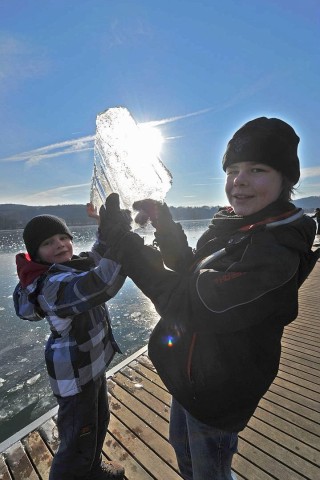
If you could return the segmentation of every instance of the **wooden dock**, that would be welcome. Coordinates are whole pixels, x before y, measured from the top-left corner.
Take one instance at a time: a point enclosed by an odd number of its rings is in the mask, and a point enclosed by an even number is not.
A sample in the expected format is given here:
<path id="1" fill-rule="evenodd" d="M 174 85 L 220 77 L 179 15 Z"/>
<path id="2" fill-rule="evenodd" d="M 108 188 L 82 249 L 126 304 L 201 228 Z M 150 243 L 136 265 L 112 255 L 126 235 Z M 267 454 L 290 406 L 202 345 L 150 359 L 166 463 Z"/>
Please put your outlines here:
<path id="1" fill-rule="evenodd" d="M 240 434 L 239 453 L 234 457 L 233 468 L 239 480 L 320 480 L 320 283 L 320 261 L 300 290 L 300 306 L 298 318 L 285 329 L 281 362 L 278 376 L 260 403 L 247 428 Z M 170 405 L 170 396 L 160 380 L 147 356 L 145 347 L 121 364 L 108 372 L 111 416 L 108 435 L 104 445 L 104 455 L 120 462 L 126 467 L 126 480 L 181 480 L 173 451 L 167 440 Z M 46 415 L 0 445 L 0 480 L 47 480 L 52 458 L 58 444 L 55 417 L 56 409 Z"/>

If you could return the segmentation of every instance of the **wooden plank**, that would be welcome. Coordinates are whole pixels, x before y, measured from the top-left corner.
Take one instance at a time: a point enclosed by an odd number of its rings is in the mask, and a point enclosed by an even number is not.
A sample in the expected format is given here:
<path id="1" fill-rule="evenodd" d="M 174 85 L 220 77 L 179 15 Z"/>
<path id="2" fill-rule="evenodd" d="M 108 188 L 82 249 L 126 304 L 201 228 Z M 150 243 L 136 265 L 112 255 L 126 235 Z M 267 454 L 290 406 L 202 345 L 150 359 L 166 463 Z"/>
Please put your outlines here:
<path id="1" fill-rule="evenodd" d="M 266 399 L 274 403 L 278 407 L 282 407 L 305 418 L 309 423 L 311 430 L 308 430 L 316 434 L 319 433 L 319 414 L 301 404 L 296 403 L 289 395 L 286 397 L 281 394 L 283 390 L 279 389 L 279 394 L 276 390 L 274 391 L 270 388 L 268 392 L 264 395 L 264 399 Z"/>
<path id="2" fill-rule="evenodd" d="M 283 457 L 283 452 L 280 451 L 278 459 L 284 461 L 284 459 L 289 460 L 288 465 L 293 468 L 296 463 L 297 467 L 297 471 L 302 472 L 306 469 L 311 476 L 312 471 L 315 479 L 317 475 L 314 472 L 320 472 L 319 468 L 320 466 L 320 458 L 319 451 L 305 444 L 298 439 L 279 430 L 277 422 L 272 425 L 263 421 L 255 416 L 253 416 L 250 420 L 248 427 L 272 441 L 273 444 L 278 444 L 285 447 L 285 457 Z M 300 455 L 296 455 L 297 451 Z"/>
<path id="3" fill-rule="evenodd" d="M 320 349 L 310 343 L 306 344 L 307 343 L 299 341 L 288 337 L 285 337 L 284 342 L 284 344 L 291 348 L 295 351 L 299 352 L 302 351 L 314 356 L 317 362 L 318 364 L 319 362 L 319 357 Z"/>
<path id="4" fill-rule="evenodd" d="M 143 355 L 141 355 L 138 359 L 139 363 L 140 363 L 151 370 L 155 372 L 156 372 L 156 370 L 153 364 L 148 356 L 147 352 Z M 157 380 L 157 381 L 161 383 L 164 386 L 159 376 Z"/>
<path id="5" fill-rule="evenodd" d="M 154 411 L 160 415 L 165 419 L 169 419 L 169 412 L 170 408 L 160 400 L 153 396 L 149 392 L 142 388 L 133 388 L 129 379 L 125 376 L 120 373 L 113 377 L 113 381 L 119 385 L 146 405 L 148 405 L 150 409 Z"/>
<path id="6" fill-rule="evenodd" d="M 158 432 L 164 437 L 167 438 L 168 436 L 168 431 L 169 427 L 168 420 L 159 415 L 149 408 L 138 399 L 132 395 L 126 390 L 122 388 L 118 384 L 114 383 L 110 386 L 108 382 L 108 386 L 110 395 L 110 408 L 116 415 L 116 411 L 122 406 L 118 404 L 123 404 L 127 406 L 132 411 L 137 415 L 144 420 L 145 423 L 153 428 Z"/>
<path id="7" fill-rule="evenodd" d="M 146 424 L 141 418 L 136 415 L 124 405 L 119 402 L 116 410 L 114 410 L 114 416 L 125 425 L 126 428 L 132 432 L 140 439 L 161 458 L 169 465 L 178 471 L 174 451 L 167 439 L 162 436 L 155 430 L 151 426 Z"/>
<path id="8" fill-rule="evenodd" d="M 318 371 L 314 369 L 308 367 L 300 366 L 302 365 L 295 363 L 297 362 L 289 362 L 283 359 L 282 360 L 280 367 L 282 371 L 293 374 L 301 378 L 303 378 L 319 385 L 320 385 L 320 369 L 318 373 Z"/>
<path id="9" fill-rule="evenodd" d="M 53 454 L 57 451 L 59 445 L 58 430 L 53 417 L 46 422 L 42 425 L 40 426 L 39 431 L 41 435 L 49 449 Z"/>
<path id="10" fill-rule="evenodd" d="M 306 358 L 306 359 L 310 358 L 310 359 L 314 364 L 314 368 L 319 368 L 320 364 L 319 353 L 317 353 L 313 351 L 305 345 L 301 344 L 299 348 L 294 345 L 290 345 L 287 341 L 286 343 L 282 343 L 283 348 L 285 347 L 289 349 L 292 355 L 298 358 Z"/>
<path id="11" fill-rule="evenodd" d="M 140 465 L 142 465 L 147 472 L 156 479 L 177 480 L 182 477 L 167 464 L 136 435 L 114 416 L 112 414 L 110 421 L 109 429 L 112 435 L 118 442 L 122 444 L 125 449 L 130 452 Z M 131 480 L 135 480 L 134 476 Z"/>
<path id="12" fill-rule="evenodd" d="M 103 447 L 103 454 L 110 460 L 118 461 L 125 469 L 125 475 L 127 480 L 132 480 L 136 479 L 143 480 L 152 480 L 155 478 L 149 474 L 133 457 L 129 451 L 108 432 Z"/>
<path id="13" fill-rule="evenodd" d="M 251 451 L 251 446 L 246 444 L 246 442 L 240 439 L 239 444 L 239 453 L 234 456 L 232 467 L 237 475 L 242 475 L 245 480 L 274 480 L 274 477 L 271 476 L 264 470 L 250 461 L 250 454 L 246 453 Z"/>
<path id="14" fill-rule="evenodd" d="M 164 391 L 168 391 L 167 390 L 156 371 L 152 370 L 149 369 L 145 364 L 141 362 L 137 359 L 138 360 L 134 362 L 129 365 L 136 373 L 143 377 L 148 379 L 148 380 L 164 390 Z"/>
<path id="15" fill-rule="evenodd" d="M 3 455 L 0 455 L 0 480 L 12 480 L 12 478 L 9 471 Z"/>
<path id="16" fill-rule="evenodd" d="M 124 375 L 130 380 L 131 384 L 131 389 L 135 390 L 140 389 L 144 389 L 156 398 L 160 400 L 164 403 L 169 407 L 171 404 L 171 395 L 165 390 L 135 371 L 135 370 L 128 366 L 124 368 L 121 372 Z"/>
<path id="17" fill-rule="evenodd" d="M 291 330 L 287 330 L 283 338 L 287 341 L 294 341 L 298 342 L 302 345 L 308 346 L 307 345 L 318 347 L 318 343 L 314 336 L 312 335 L 308 335 L 304 332 L 302 333 L 297 333 L 292 330 L 294 329 L 289 329 Z"/>
<path id="18" fill-rule="evenodd" d="M 6 461 L 12 473 L 15 480 L 40 480 L 21 443 L 22 442 L 17 442 L 17 443 L 13 445 L 6 450 L 5 455 Z"/>
<path id="19" fill-rule="evenodd" d="M 48 480 L 51 466 L 52 459 L 52 455 L 50 451 L 43 440 L 38 431 L 33 431 L 28 436 L 23 439 L 23 444 L 29 456 L 32 460 L 41 479 Z"/>
<path id="20" fill-rule="evenodd" d="M 313 361 L 308 358 L 304 358 L 300 356 L 297 358 L 290 350 L 286 349 L 282 349 L 282 358 L 284 358 L 289 361 L 291 361 L 301 366 L 300 367 L 300 368 L 309 367 L 307 368 L 312 368 L 316 373 L 320 371 L 320 367 L 313 362 Z"/>
<path id="21" fill-rule="evenodd" d="M 268 412 L 277 418 L 277 427 L 284 432 L 286 432 L 295 436 L 307 444 L 319 450 L 320 450 L 319 426 L 313 422 L 301 416 L 294 412 L 287 409 L 279 402 L 279 404 L 275 404 L 264 397 L 260 402 L 258 407 L 255 412 L 255 416 L 262 419 L 266 422 L 268 422 L 268 418 L 264 412 Z"/>
<path id="22" fill-rule="evenodd" d="M 316 412 L 320 412 L 320 404 L 318 400 L 316 395 L 310 390 L 306 389 L 294 384 L 281 379 L 281 378 L 277 376 L 269 390 L 271 390 L 286 398 L 290 398 L 296 402 L 307 407 Z"/>
<path id="23" fill-rule="evenodd" d="M 317 322 L 318 318 L 316 313 L 311 312 L 305 312 L 299 316 L 295 321 L 297 326 L 304 331 L 307 329 L 309 333 L 313 333 L 317 336 L 320 332 L 320 326 Z"/>
<path id="24" fill-rule="evenodd" d="M 307 379 L 306 377 L 302 378 L 298 376 L 294 373 L 290 373 L 285 371 L 281 368 L 278 373 L 278 376 L 282 381 L 290 383 L 290 385 L 294 385 L 294 388 L 305 396 L 313 399 L 317 402 L 319 397 L 320 389 L 320 385 L 312 381 Z"/>
<path id="25" fill-rule="evenodd" d="M 315 480 L 315 478 L 311 479 L 302 475 L 297 471 L 293 470 L 288 464 L 288 458 L 286 450 L 278 444 L 275 444 L 271 441 L 248 427 L 239 435 L 239 450 L 243 456 L 250 460 L 250 462 L 263 471 L 269 474 L 271 478 L 279 480 L 305 480 L 306 477 L 311 480 Z M 292 454 L 292 458 L 297 457 Z M 243 445 L 243 440 L 244 442 L 245 448 Z"/>

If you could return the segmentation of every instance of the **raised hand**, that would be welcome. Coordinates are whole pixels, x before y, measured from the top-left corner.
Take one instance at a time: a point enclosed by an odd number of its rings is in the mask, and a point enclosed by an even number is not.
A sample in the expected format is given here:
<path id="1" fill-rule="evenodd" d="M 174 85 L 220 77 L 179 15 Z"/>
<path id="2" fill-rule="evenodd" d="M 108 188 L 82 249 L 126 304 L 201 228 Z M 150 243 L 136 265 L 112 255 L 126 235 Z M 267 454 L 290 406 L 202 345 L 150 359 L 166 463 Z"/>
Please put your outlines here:
<path id="1" fill-rule="evenodd" d="M 99 211 L 100 223 L 99 230 L 101 239 L 107 243 L 110 243 L 111 239 L 114 237 L 115 229 L 124 233 L 131 230 L 131 223 L 132 219 L 129 211 L 120 209 L 119 199 L 119 195 L 116 193 L 111 193 L 107 198 L 105 204 L 101 206 Z"/>
<path id="2" fill-rule="evenodd" d="M 169 209 L 166 204 L 156 200 L 150 199 L 146 199 L 134 202 L 133 209 L 139 211 L 134 221 L 140 225 L 144 225 L 150 220 L 152 225 L 157 229 L 164 227 L 167 223 L 172 221 L 172 217 Z"/>

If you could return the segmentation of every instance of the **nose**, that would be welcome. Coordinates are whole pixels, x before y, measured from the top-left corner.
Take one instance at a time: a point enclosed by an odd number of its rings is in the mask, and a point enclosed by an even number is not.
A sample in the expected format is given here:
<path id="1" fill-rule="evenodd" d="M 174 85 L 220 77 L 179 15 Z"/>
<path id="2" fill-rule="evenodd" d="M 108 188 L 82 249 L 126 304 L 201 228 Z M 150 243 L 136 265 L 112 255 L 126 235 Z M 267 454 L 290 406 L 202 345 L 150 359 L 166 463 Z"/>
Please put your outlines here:
<path id="1" fill-rule="evenodd" d="M 57 248 L 58 247 L 63 247 L 64 245 L 64 243 L 62 239 L 58 238 L 56 241 Z"/>
<path id="2" fill-rule="evenodd" d="M 248 183 L 248 177 L 245 171 L 241 171 L 241 169 L 237 174 L 234 179 L 234 185 L 236 186 L 243 185 L 247 185 Z"/>

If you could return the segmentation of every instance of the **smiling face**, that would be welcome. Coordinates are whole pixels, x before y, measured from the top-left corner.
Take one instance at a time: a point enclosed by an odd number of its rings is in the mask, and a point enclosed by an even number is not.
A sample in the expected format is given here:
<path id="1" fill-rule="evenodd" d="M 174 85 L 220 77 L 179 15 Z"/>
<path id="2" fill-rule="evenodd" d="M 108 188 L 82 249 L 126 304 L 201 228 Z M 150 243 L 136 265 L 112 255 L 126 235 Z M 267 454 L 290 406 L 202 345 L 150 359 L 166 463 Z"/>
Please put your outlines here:
<path id="1" fill-rule="evenodd" d="M 234 163 L 227 167 L 226 172 L 227 176 L 226 180 L 225 191 L 230 204 L 233 208 L 236 215 L 247 216 L 256 213 L 278 199 L 282 190 L 283 178 L 281 173 L 265 164 L 252 162 L 241 162 L 239 163 Z"/>
<path id="2" fill-rule="evenodd" d="M 52 264 L 55 263 L 62 263 L 68 261 L 70 261 L 73 255 L 73 246 L 71 238 L 65 234 L 55 234 L 47 239 L 41 243 L 37 253 L 37 257 L 42 261 Z"/>

